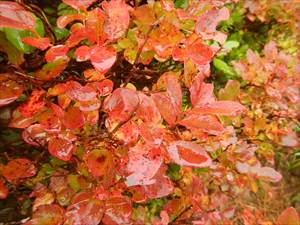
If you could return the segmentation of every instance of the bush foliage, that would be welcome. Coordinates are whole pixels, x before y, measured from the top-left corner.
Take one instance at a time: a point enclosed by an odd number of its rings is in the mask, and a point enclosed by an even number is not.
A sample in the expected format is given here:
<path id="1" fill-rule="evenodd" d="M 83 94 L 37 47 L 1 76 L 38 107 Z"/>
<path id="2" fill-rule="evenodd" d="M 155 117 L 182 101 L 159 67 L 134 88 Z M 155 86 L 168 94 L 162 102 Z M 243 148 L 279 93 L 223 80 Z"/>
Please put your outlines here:
<path id="1" fill-rule="evenodd" d="M 145 224 L 161 225 L 174 224 L 215 225 L 221 224 L 270 225 L 298 225 L 300 220 L 296 209 L 300 194 L 289 191 L 289 185 L 300 185 L 295 175 L 300 164 L 298 148 L 300 63 L 298 55 L 299 1 L 237 0 L 165 0 L 155 1 L 95 0 L 25 1 L 0 1 L 0 87 L 0 139 L 0 224 L 50 225 Z"/>

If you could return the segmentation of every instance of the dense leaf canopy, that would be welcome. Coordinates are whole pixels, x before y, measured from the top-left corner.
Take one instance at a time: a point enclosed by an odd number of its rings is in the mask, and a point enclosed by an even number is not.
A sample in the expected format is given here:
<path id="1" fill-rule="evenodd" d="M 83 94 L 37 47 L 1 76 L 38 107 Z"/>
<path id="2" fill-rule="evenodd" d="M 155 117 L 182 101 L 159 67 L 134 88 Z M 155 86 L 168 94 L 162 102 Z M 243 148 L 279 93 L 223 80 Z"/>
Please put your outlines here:
<path id="1" fill-rule="evenodd" d="M 289 193 L 289 182 L 296 185 L 300 183 L 292 174 L 300 166 L 298 145 L 300 93 L 300 66 L 297 47 L 299 36 L 299 1 L 219 0 L 130 0 L 70 0 L 22 1 L 0 1 L 0 168 L 0 224 L 50 225 L 145 224 L 161 225 L 174 224 L 215 225 L 219 224 L 272 225 L 300 225 L 299 216 L 295 207 L 299 201 L 299 193 Z M 285 200 L 281 193 L 289 195 Z"/>

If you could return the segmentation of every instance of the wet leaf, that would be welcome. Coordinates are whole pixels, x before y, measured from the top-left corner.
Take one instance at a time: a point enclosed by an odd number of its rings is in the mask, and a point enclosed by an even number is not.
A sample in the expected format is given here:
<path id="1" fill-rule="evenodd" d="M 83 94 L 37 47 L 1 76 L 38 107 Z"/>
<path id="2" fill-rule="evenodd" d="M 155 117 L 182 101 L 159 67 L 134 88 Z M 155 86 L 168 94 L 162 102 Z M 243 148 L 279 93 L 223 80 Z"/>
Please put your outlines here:
<path id="1" fill-rule="evenodd" d="M 127 170 L 130 175 L 126 177 L 126 184 L 128 187 L 138 185 L 147 185 L 154 184 L 156 180 L 152 178 L 156 175 L 162 164 L 162 157 L 160 156 L 161 150 L 158 148 L 153 148 L 155 147 L 137 145 L 129 150 L 128 154 L 129 156 L 129 161 L 127 165 Z"/>
<path id="2" fill-rule="evenodd" d="M 0 107 L 7 105 L 13 102 L 19 98 L 22 94 L 24 89 L 23 86 L 23 85 L 17 83 L 16 81 L 6 79 L 11 75 L 9 74 L 1 74 L 0 81 L 0 90 L 1 88 L 0 97 Z"/>
<path id="3" fill-rule="evenodd" d="M 35 210 L 34 212 L 31 220 L 23 224 L 26 225 L 59 225 L 63 222 L 64 210 L 64 209 L 59 206 L 55 204 L 52 204 L 48 205 L 43 205 L 37 208 L 36 212 Z"/>
<path id="4" fill-rule="evenodd" d="M 45 37 L 47 38 L 33 37 L 26 37 L 22 38 L 22 40 L 23 42 L 39 49 L 44 50 L 48 48 L 51 44 L 49 38 Z"/>
<path id="5" fill-rule="evenodd" d="M 57 77 L 61 74 L 66 67 L 69 61 L 69 58 L 66 56 L 62 57 L 61 57 L 56 60 L 50 62 L 46 64 L 39 70 L 34 74 L 36 78 L 40 79 L 44 81 L 48 81 L 53 79 Z"/>
<path id="6" fill-rule="evenodd" d="M 63 224 L 68 225 L 86 224 L 93 225 L 98 225 L 100 222 L 103 216 L 104 206 L 103 202 L 92 197 L 90 193 L 88 192 L 81 192 L 74 197 L 72 203 L 67 209 L 65 215 L 66 222 Z"/>
<path id="7" fill-rule="evenodd" d="M 84 120 L 85 122 L 84 116 L 80 109 L 77 107 L 70 107 L 66 112 L 63 118 L 62 117 L 62 121 L 65 127 L 72 130 L 80 128 L 84 125 Z"/>
<path id="8" fill-rule="evenodd" d="M 112 40 L 119 38 L 124 35 L 127 30 L 128 27 L 130 22 L 129 7 L 125 2 L 124 0 L 112 0 L 108 2 L 106 1 L 102 2 L 102 7 L 105 12 L 106 16 L 105 22 L 104 25 L 104 31 L 109 39 Z"/>
<path id="9" fill-rule="evenodd" d="M 117 56 L 117 55 L 114 49 L 107 47 L 101 46 L 97 46 L 92 49 L 90 53 L 90 59 L 92 64 L 99 72 L 104 73 L 105 73 L 112 67 L 116 60 Z"/>
<path id="10" fill-rule="evenodd" d="M 81 1 L 77 0 L 63 0 L 64 3 L 71 6 L 76 9 L 78 9 L 76 10 L 85 9 L 89 7 L 89 6 L 95 2 L 97 1 L 95 0 L 79 0 Z"/>
<path id="11" fill-rule="evenodd" d="M 10 182 L 14 182 L 19 180 L 19 179 L 31 177 L 35 175 L 36 173 L 36 169 L 34 165 L 30 160 L 23 158 L 16 158 L 18 159 L 14 159 L 8 162 L 8 164 L 4 167 L 2 175 Z"/>
<path id="12" fill-rule="evenodd" d="M 244 106 L 237 102 L 231 101 L 215 101 L 217 102 L 213 102 L 205 104 L 188 111 L 191 114 L 200 114 L 198 115 L 206 114 L 210 114 L 224 116 L 236 116 L 240 115 L 247 110 Z"/>
<path id="13" fill-rule="evenodd" d="M 113 167 L 113 160 L 112 156 L 110 152 L 104 149 L 96 149 L 86 154 L 85 159 L 86 165 L 93 176 L 97 177 L 101 177 L 106 174 L 108 170 L 112 165 Z"/>
<path id="14" fill-rule="evenodd" d="M 51 62 L 57 60 L 61 58 L 67 57 L 67 52 L 68 54 L 69 48 L 67 46 L 63 45 L 57 45 L 52 47 L 46 52 L 45 57 L 45 58 L 47 62 Z"/>
<path id="15" fill-rule="evenodd" d="M 74 151 L 74 148 L 73 143 L 65 139 L 57 137 L 54 137 L 50 139 L 48 143 L 48 150 L 51 155 L 61 160 L 65 161 L 69 161 L 71 158 Z"/>
<path id="16" fill-rule="evenodd" d="M 0 27 L 12 28 L 17 29 L 24 29 L 33 30 L 35 26 L 35 19 L 33 15 L 29 12 L 24 9 L 21 5 L 15 2 L 4 1 L 0 1 Z"/>
<path id="17" fill-rule="evenodd" d="M 123 196 L 119 195 L 121 196 L 115 196 L 109 197 L 109 198 L 105 203 L 105 213 L 103 217 L 102 222 L 106 225 L 131 224 L 132 212 L 132 208 L 130 199 L 127 197 Z"/>
<path id="18" fill-rule="evenodd" d="M 206 167 L 210 167 L 212 164 L 212 162 L 209 156 L 204 149 L 200 146 L 191 142 L 183 141 L 175 141 L 171 143 L 170 144 L 167 149 L 170 156 L 173 161 L 178 164 L 182 166 L 188 166 L 200 168 Z"/>

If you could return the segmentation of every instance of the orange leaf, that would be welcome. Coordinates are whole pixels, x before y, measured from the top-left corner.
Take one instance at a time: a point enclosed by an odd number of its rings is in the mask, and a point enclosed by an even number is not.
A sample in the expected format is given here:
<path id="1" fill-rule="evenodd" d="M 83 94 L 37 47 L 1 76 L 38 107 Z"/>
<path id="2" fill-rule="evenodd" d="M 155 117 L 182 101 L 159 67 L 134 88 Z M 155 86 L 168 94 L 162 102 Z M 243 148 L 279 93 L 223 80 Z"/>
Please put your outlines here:
<path id="1" fill-rule="evenodd" d="M 173 161 L 179 165 L 183 166 L 198 167 L 198 168 L 209 167 L 213 164 L 209 156 L 203 148 L 198 145 L 191 142 L 185 141 L 175 141 L 170 143 L 169 147 L 167 149 L 170 156 Z"/>
<path id="2" fill-rule="evenodd" d="M 2 175 L 10 182 L 13 182 L 23 178 L 26 178 L 34 176 L 36 173 L 36 169 L 34 165 L 30 160 L 23 158 L 20 158 L 16 159 L 9 161 L 7 165 L 4 167 Z"/>
<path id="3" fill-rule="evenodd" d="M 33 37 L 26 37 L 22 38 L 22 41 L 27 44 L 37 48 L 43 50 L 47 49 L 51 44 L 49 38 L 45 37 L 47 38 Z"/>
<path id="4" fill-rule="evenodd" d="M 299 215 L 295 208 L 291 207 L 289 207 L 282 212 L 277 219 L 276 224 L 277 225 L 300 225 L 300 220 Z"/>

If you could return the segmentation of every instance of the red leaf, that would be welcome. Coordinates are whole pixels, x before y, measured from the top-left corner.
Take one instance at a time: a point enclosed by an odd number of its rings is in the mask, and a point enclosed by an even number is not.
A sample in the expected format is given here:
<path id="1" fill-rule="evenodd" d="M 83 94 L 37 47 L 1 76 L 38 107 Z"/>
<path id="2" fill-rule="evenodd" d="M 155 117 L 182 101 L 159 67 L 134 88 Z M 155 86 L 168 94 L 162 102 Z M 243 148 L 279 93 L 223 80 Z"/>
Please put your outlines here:
<path id="1" fill-rule="evenodd" d="M 215 101 L 215 98 L 213 92 L 214 87 L 213 84 L 204 82 L 202 76 L 198 75 L 199 76 L 196 76 L 189 90 L 190 92 L 190 96 L 192 105 L 195 107 L 199 106 L 203 104 L 210 103 Z"/>
<path id="2" fill-rule="evenodd" d="M 121 126 L 117 131 L 115 135 L 123 144 L 127 145 L 131 145 L 135 144 L 138 140 L 139 136 L 139 130 L 136 124 L 131 121 L 128 121 L 128 122 Z"/>
<path id="3" fill-rule="evenodd" d="M 112 40 L 122 37 L 126 32 L 130 22 L 129 7 L 125 2 L 125 0 L 112 0 L 108 2 L 106 1 L 102 2 L 102 7 L 106 14 L 106 18 L 104 26 L 104 31 L 109 39 Z"/>
<path id="4" fill-rule="evenodd" d="M 244 111 L 245 113 L 246 109 L 244 106 L 237 102 L 231 101 L 215 101 L 217 102 L 213 102 L 205 104 L 190 110 L 186 111 L 186 113 L 195 114 L 200 114 L 198 115 L 205 114 L 210 114 L 222 116 L 236 116 L 241 115 Z"/>
<path id="5" fill-rule="evenodd" d="M 168 177 L 162 174 L 164 173 L 163 169 L 160 169 L 155 177 L 155 181 L 153 184 L 141 186 L 134 186 L 129 188 L 129 190 L 132 194 L 132 200 L 135 202 L 140 203 L 144 202 L 148 199 L 162 198 L 170 194 L 174 191 L 174 187 L 172 182 L 169 177 Z"/>
<path id="6" fill-rule="evenodd" d="M 64 215 L 64 209 L 62 208 L 58 205 L 54 204 L 49 204 L 51 205 L 43 205 L 38 207 L 34 212 L 31 220 L 23 224 L 26 225 L 58 225 L 62 224 Z"/>
<path id="7" fill-rule="evenodd" d="M 13 2 L 4 1 L 0 1 L 0 27 L 12 28 L 17 29 L 23 29 L 34 30 L 35 26 L 35 19 L 33 15 L 29 12 L 24 9 L 20 4 Z"/>
<path id="8" fill-rule="evenodd" d="M 159 123 L 161 120 L 161 116 L 157 108 L 153 99 L 146 95 L 140 92 L 138 94 L 139 101 L 139 105 L 138 109 L 136 113 L 137 117 L 138 117 L 146 122 L 148 122 Z"/>
<path id="9" fill-rule="evenodd" d="M 107 38 L 103 31 L 104 26 L 105 16 L 104 12 L 100 8 L 96 8 L 91 11 L 88 12 L 85 23 L 85 26 L 88 40 L 92 43 L 96 43 L 98 45 L 104 44 L 104 42 Z"/>
<path id="10" fill-rule="evenodd" d="M 170 156 L 173 161 L 178 164 L 182 166 L 188 166 L 201 168 L 205 167 L 209 167 L 213 164 L 209 156 L 203 148 L 198 145 L 191 142 L 185 141 L 175 141 L 171 143 L 167 149 Z"/>
<path id="11" fill-rule="evenodd" d="M 45 92 L 44 90 L 34 90 L 28 100 L 18 107 L 19 110 L 21 114 L 25 117 L 30 117 L 32 116 L 41 110 L 45 105 L 45 101 L 42 99 L 40 99 L 44 96 Z"/>
<path id="12" fill-rule="evenodd" d="M 71 159 L 74 149 L 73 143 L 65 139 L 57 137 L 52 137 L 48 143 L 48 150 L 51 155 L 55 157 L 64 161 L 68 161 Z"/>
<path id="13" fill-rule="evenodd" d="M 7 76 L 11 75 L 9 74 L 1 74 L 0 77 L 0 107 L 7 105 L 13 102 L 19 98 L 22 94 L 24 90 L 23 86 L 12 80 L 7 80 L 6 77 Z"/>
<path id="14" fill-rule="evenodd" d="M 221 21 L 228 20 L 230 16 L 230 14 L 229 10 L 225 7 L 221 9 L 216 9 L 216 8 L 209 10 L 203 13 L 199 18 L 197 22 L 195 30 L 197 34 L 200 34 L 202 32 L 207 33 L 211 33 L 216 32 L 216 28 L 217 26 Z"/>
<path id="15" fill-rule="evenodd" d="M 78 101 L 89 101 L 94 100 L 97 94 L 95 90 L 90 86 L 81 86 L 79 87 L 73 88 L 68 91 L 67 94 L 69 97 Z"/>
<path id="16" fill-rule="evenodd" d="M 57 22 L 57 26 L 62 29 L 63 28 L 65 27 L 70 23 L 76 20 L 84 21 L 83 20 L 85 19 L 85 15 L 83 14 L 68 14 L 70 15 L 65 15 L 58 17 Z"/>
<path id="17" fill-rule="evenodd" d="M 20 112 L 17 107 L 16 111 L 15 109 L 12 116 L 12 119 L 10 120 L 9 127 L 15 128 L 19 128 L 21 129 L 25 128 L 29 126 L 33 123 L 33 118 L 31 117 L 24 117 Z"/>
<path id="18" fill-rule="evenodd" d="M 101 177 L 107 173 L 108 168 L 110 168 L 113 164 L 113 160 L 112 156 L 110 152 L 104 149 L 95 149 L 85 155 L 85 161 L 89 171 L 96 177 Z"/>
<path id="19" fill-rule="evenodd" d="M 198 66 L 200 66 L 205 65 L 210 63 L 212 59 L 214 54 L 211 48 L 203 43 L 202 39 L 197 39 L 192 43 L 187 45 L 186 51 L 186 55 L 192 62 Z"/>
<path id="20" fill-rule="evenodd" d="M 128 153 L 129 161 L 127 165 L 127 171 L 131 174 L 127 177 L 125 182 L 128 187 L 138 185 L 147 185 L 155 183 L 155 179 L 153 178 L 156 174 L 160 168 L 163 162 L 161 155 L 160 157 L 161 151 L 159 148 L 155 148 L 148 146 L 137 145 L 131 148 Z"/>
<path id="21" fill-rule="evenodd" d="M 105 205 L 105 213 L 101 222 L 105 224 L 106 225 L 112 225 L 127 224 L 131 224 L 132 212 L 132 208 L 130 200 L 128 197 L 123 196 L 119 195 L 121 196 L 113 196 L 106 200 Z"/>
<path id="22" fill-rule="evenodd" d="M 110 94 L 112 92 L 114 84 L 111 80 L 107 79 L 105 79 L 99 82 L 95 82 L 87 84 L 91 86 L 92 86 L 97 89 L 98 92 L 100 96 L 106 96 Z"/>
<path id="23" fill-rule="evenodd" d="M 100 100 L 97 98 L 95 98 L 89 101 L 83 101 L 79 103 L 79 109 L 84 112 L 89 112 L 97 110 L 100 108 L 101 104 Z"/>
<path id="24" fill-rule="evenodd" d="M 163 173 L 163 171 L 159 171 L 155 177 L 154 176 L 155 182 L 155 183 L 148 185 L 143 186 L 143 189 L 144 187 L 146 197 L 151 199 L 160 198 L 164 197 L 170 194 L 174 191 L 174 187 L 172 182 L 169 177 L 165 176 L 167 175 L 162 175 Z"/>
<path id="25" fill-rule="evenodd" d="M 23 39 L 22 37 L 22 42 L 23 42 L 27 44 L 37 48 L 43 50 L 47 49 L 51 44 L 49 38 L 45 37 L 47 38 L 35 37 L 24 37 Z"/>
<path id="26" fill-rule="evenodd" d="M 155 103 L 161 115 L 164 119 L 169 125 L 173 126 L 176 124 L 178 113 L 178 108 L 172 104 L 172 103 L 169 96 L 168 97 L 167 93 L 154 93 L 156 94 L 152 94 L 151 96 Z"/>
<path id="27" fill-rule="evenodd" d="M 203 132 L 214 135 L 218 135 L 222 134 L 225 130 L 221 123 L 219 121 L 215 116 L 207 115 L 202 115 L 188 114 L 187 117 L 178 122 L 180 124 L 186 127 L 192 131 L 196 131 L 199 130 L 202 132 Z"/>
<path id="28" fill-rule="evenodd" d="M 4 167 L 2 175 L 10 182 L 13 182 L 23 178 L 26 178 L 34 176 L 36 173 L 36 169 L 34 165 L 30 160 L 23 158 L 20 158 L 16 159 L 9 161 L 7 165 Z"/>
<path id="29" fill-rule="evenodd" d="M 171 73 L 166 73 L 163 75 L 166 83 L 166 89 L 169 96 L 172 104 L 174 108 L 178 115 L 181 111 L 182 97 L 182 92 L 180 84 L 173 74 Z"/>
<path id="30" fill-rule="evenodd" d="M 44 145 L 46 141 L 46 134 L 47 134 L 45 130 L 42 126 L 43 125 L 38 124 L 34 124 L 26 128 L 22 133 L 22 137 L 24 141 L 31 145 L 36 146 Z"/>
<path id="31" fill-rule="evenodd" d="M 139 132 L 142 137 L 147 144 L 150 145 L 157 146 L 161 145 L 161 144 L 163 140 L 164 130 L 153 123 L 142 123 L 139 127 Z"/>
<path id="32" fill-rule="evenodd" d="M 91 197 L 91 195 L 87 192 L 82 192 L 73 198 L 73 202 L 70 206 L 69 205 L 65 214 L 65 220 L 66 220 L 64 224 L 81 225 L 98 225 L 103 217 L 104 205 L 102 201 L 96 199 Z"/>
<path id="33" fill-rule="evenodd" d="M 90 59 L 92 63 L 92 64 L 96 69 L 102 73 L 105 73 L 112 67 L 115 62 L 117 58 L 117 56 L 116 52 L 113 48 L 101 46 L 96 46 L 91 50 Z"/>
<path id="34" fill-rule="evenodd" d="M 256 175 L 260 177 L 259 178 L 275 183 L 279 182 L 282 178 L 282 175 L 278 172 L 273 169 L 274 168 L 268 167 L 260 167 L 256 173 L 258 174 Z"/>
<path id="35" fill-rule="evenodd" d="M 0 200 L 2 199 L 6 199 L 8 195 L 9 191 L 5 184 L 4 180 L 1 178 L 0 179 Z"/>
<path id="36" fill-rule="evenodd" d="M 53 79 L 59 76 L 62 71 L 67 67 L 69 61 L 69 57 L 65 56 L 62 56 L 57 59 L 46 64 L 39 70 L 34 74 L 36 78 L 37 78 L 44 81 L 48 81 Z"/>
<path id="37" fill-rule="evenodd" d="M 100 81 L 104 79 L 105 79 L 104 74 L 98 71 L 99 70 L 92 69 L 88 69 L 84 71 L 84 77 L 90 81 Z"/>
<path id="38" fill-rule="evenodd" d="M 62 121 L 65 127 L 72 130 L 79 128 L 81 128 L 84 124 L 84 116 L 82 112 L 81 112 L 79 108 L 75 107 L 70 107 L 72 108 L 69 108 L 62 119 Z"/>
<path id="39" fill-rule="evenodd" d="M 265 45 L 264 49 L 264 53 L 266 57 L 268 60 L 272 60 L 276 59 L 277 55 L 278 55 L 278 51 L 276 45 L 277 44 L 273 41 L 270 41 L 269 43 Z"/>
<path id="40" fill-rule="evenodd" d="M 46 52 L 45 57 L 46 61 L 49 62 L 54 61 L 60 58 L 65 57 L 66 57 L 69 50 L 69 47 L 64 45 L 57 45 L 52 47 Z"/>
<path id="41" fill-rule="evenodd" d="M 70 48 L 74 47 L 82 41 L 87 38 L 87 36 L 86 29 L 83 27 L 81 27 L 72 32 L 67 41 L 66 40 L 66 45 Z"/>
<path id="42" fill-rule="evenodd" d="M 91 48 L 87 46 L 80 46 L 80 47 L 76 49 L 75 54 L 74 52 L 77 61 L 79 62 L 84 61 L 86 61 L 90 59 L 90 56 Z"/>
<path id="43" fill-rule="evenodd" d="M 65 4 L 69 5 L 78 10 L 82 9 L 86 9 L 87 8 L 92 4 L 97 1 L 95 0 L 62 0 Z"/>
<path id="44" fill-rule="evenodd" d="M 168 12 L 173 10 L 174 8 L 175 10 L 174 3 L 172 0 L 160 0 L 160 2 L 162 6 L 162 8 Z"/>
<path id="45" fill-rule="evenodd" d="M 300 220 L 299 215 L 296 209 L 292 207 L 289 207 L 282 212 L 277 219 L 276 224 L 279 225 L 300 225 Z"/>
<path id="46" fill-rule="evenodd" d="M 125 88 L 117 88 L 110 97 L 105 100 L 104 105 L 104 110 L 108 113 L 110 118 L 115 120 L 124 121 L 125 121 L 130 118 L 130 117 L 134 111 L 136 111 L 139 105 L 139 101 L 137 93 L 134 90 Z"/>

